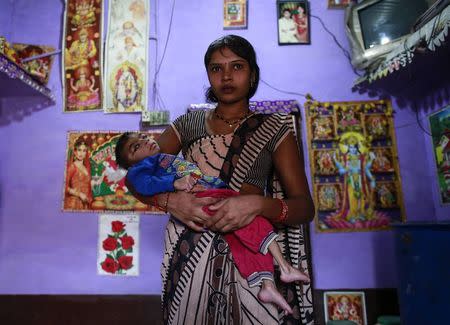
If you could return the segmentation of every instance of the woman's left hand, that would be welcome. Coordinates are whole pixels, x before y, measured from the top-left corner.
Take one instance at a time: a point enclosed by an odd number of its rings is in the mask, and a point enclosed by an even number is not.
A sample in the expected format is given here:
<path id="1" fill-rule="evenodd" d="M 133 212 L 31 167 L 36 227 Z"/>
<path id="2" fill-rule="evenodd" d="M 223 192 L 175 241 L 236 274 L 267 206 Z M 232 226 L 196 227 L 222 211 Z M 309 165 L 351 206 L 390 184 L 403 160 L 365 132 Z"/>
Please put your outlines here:
<path id="1" fill-rule="evenodd" d="M 209 209 L 217 212 L 207 220 L 205 224 L 205 227 L 211 230 L 224 233 L 234 231 L 247 225 L 260 213 L 263 197 L 258 195 L 240 195 L 242 196 L 231 197 L 209 206 Z"/>

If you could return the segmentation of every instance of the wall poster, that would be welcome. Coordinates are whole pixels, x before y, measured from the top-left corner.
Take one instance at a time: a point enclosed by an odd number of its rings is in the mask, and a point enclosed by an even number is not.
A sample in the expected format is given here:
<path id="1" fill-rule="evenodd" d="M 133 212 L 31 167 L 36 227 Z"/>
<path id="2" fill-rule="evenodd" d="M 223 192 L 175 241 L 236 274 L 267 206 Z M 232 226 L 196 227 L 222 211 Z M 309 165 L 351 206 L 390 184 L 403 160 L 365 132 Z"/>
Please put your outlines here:
<path id="1" fill-rule="evenodd" d="M 65 181 L 63 193 L 63 211 L 80 212 L 97 212 L 101 211 L 158 213 L 162 213 L 160 210 L 142 203 L 133 197 L 125 185 L 126 171 L 118 167 L 115 161 L 115 145 L 122 132 L 98 131 L 89 132 L 69 131 L 67 138 L 67 149 L 65 171 Z M 163 132 L 153 130 L 148 132 L 155 139 Z"/>
<path id="2" fill-rule="evenodd" d="M 334 291 L 324 292 L 325 323 L 332 320 L 341 321 L 349 320 L 353 322 L 357 325 L 368 325 L 367 321 L 365 301 L 365 297 L 364 292 Z"/>
<path id="3" fill-rule="evenodd" d="M 64 112 L 70 112 L 91 111 L 101 109 L 102 84 L 101 66 L 102 58 L 102 40 L 103 0 L 66 0 L 63 39 L 62 43 L 64 47 L 63 60 L 63 90 Z"/>
<path id="4" fill-rule="evenodd" d="M 400 222 L 405 220 L 400 176 L 397 157 L 396 141 L 393 126 L 392 109 L 390 101 L 378 101 L 344 102 L 321 103 L 309 101 L 305 104 L 307 128 L 307 139 L 310 165 L 316 209 L 316 228 L 318 232 L 367 231 L 388 229 L 391 222 Z"/>
<path id="5" fill-rule="evenodd" d="M 247 29 L 248 9 L 248 0 L 224 0 L 224 8 L 223 29 Z"/>
<path id="6" fill-rule="evenodd" d="M 438 112 L 433 114 L 429 118 L 430 127 L 432 138 L 432 145 L 433 149 L 439 188 L 439 192 L 441 203 L 445 205 L 450 203 L 450 106 L 448 106 Z"/>

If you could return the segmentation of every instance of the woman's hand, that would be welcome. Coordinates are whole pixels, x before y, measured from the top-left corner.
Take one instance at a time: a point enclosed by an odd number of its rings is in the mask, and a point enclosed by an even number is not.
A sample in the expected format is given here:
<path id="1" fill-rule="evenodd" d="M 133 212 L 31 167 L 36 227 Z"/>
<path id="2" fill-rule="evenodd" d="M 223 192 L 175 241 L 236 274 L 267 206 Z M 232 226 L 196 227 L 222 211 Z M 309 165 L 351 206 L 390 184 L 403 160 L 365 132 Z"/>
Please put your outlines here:
<path id="1" fill-rule="evenodd" d="M 167 209 L 174 217 L 183 223 L 188 227 L 195 231 L 200 232 L 204 231 L 205 225 L 211 218 L 202 208 L 204 206 L 213 204 L 218 202 L 221 199 L 215 198 L 198 198 L 194 195 L 190 193 L 182 191 L 170 193 Z"/>
<path id="2" fill-rule="evenodd" d="M 224 233 L 234 231 L 247 225 L 254 219 L 256 215 L 261 214 L 263 196 L 257 195 L 240 195 L 242 196 L 230 197 L 208 207 L 212 210 L 217 212 L 205 221 L 205 227 L 214 231 L 222 232 Z"/>

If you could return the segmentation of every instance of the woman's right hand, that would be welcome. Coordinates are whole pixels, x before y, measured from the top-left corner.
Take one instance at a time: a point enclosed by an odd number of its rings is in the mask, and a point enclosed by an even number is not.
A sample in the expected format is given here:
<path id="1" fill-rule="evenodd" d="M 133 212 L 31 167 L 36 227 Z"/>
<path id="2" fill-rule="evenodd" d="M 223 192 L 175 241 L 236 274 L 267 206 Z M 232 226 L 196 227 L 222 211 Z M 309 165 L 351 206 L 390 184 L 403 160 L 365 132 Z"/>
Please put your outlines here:
<path id="1" fill-rule="evenodd" d="M 202 208 L 203 206 L 213 204 L 221 200 L 217 198 L 211 198 L 207 197 L 203 198 L 198 198 L 194 195 L 190 193 L 182 191 L 170 193 L 167 210 L 177 219 L 193 230 L 198 232 L 202 232 L 205 230 L 203 226 L 208 218 L 210 218 L 208 214 L 204 212 Z"/>

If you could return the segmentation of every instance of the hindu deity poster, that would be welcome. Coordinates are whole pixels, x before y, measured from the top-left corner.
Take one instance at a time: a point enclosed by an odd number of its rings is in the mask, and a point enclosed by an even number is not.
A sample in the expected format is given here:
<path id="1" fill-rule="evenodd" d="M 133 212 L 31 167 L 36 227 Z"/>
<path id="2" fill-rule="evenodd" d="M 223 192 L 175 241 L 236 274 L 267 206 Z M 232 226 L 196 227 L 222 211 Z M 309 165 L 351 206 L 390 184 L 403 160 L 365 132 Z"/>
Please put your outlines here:
<path id="1" fill-rule="evenodd" d="M 436 167 L 437 176 L 438 180 L 439 192 L 442 204 L 450 204 L 450 106 L 445 107 L 445 108 L 429 117 L 430 128 L 432 137 L 432 142 Z"/>
<path id="2" fill-rule="evenodd" d="M 64 49 L 63 56 L 63 88 L 64 112 L 72 112 L 91 111 L 101 109 L 102 83 L 101 69 L 102 55 L 102 34 L 103 0 L 66 0 L 65 7 L 65 14 L 63 40 Z"/>
<path id="3" fill-rule="evenodd" d="M 247 20 L 248 4 L 247 0 L 224 0 L 224 14 L 223 25 L 224 29 L 243 29 L 247 28 Z"/>
<path id="4" fill-rule="evenodd" d="M 101 214 L 99 217 L 99 232 L 98 243 L 97 266 L 97 274 L 102 275 L 133 276 L 139 276 L 139 215 L 133 215 Z"/>
<path id="5" fill-rule="evenodd" d="M 152 213 L 163 213 L 157 209 L 142 203 L 132 196 L 125 184 L 126 171 L 118 167 L 115 158 L 115 146 L 122 132 L 99 131 L 93 132 L 82 132 L 68 131 L 65 173 L 65 181 L 63 193 L 63 210 L 77 212 L 96 212 L 103 211 L 126 212 L 126 211 Z M 156 139 L 162 131 L 148 131 L 147 134 Z"/>
<path id="6" fill-rule="evenodd" d="M 308 101 L 305 106 L 306 111 L 309 157 L 316 208 L 316 224 L 318 232 L 361 231 L 366 231 L 388 229 L 390 223 L 405 220 L 397 155 L 395 134 L 393 128 L 392 108 L 389 101 L 338 102 L 330 103 L 323 103 Z"/>
<path id="7" fill-rule="evenodd" d="M 351 321 L 358 325 L 367 325 L 366 309 L 365 304 L 365 296 L 363 292 L 335 291 L 331 292 L 324 292 L 325 323 L 326 322 L 334 320 L 339 321 L 344 321 L 346 320 Z"/>
<path id="8" fill-rule="evenodd" d="M 46 85 L 48 82 L 53 60 L 53 56 L 49 55 L 49 56 L 42 57 L 28 61 L 23 62 L 26 59 L 42 55 L 46 53 L 50 53 L 55 51 L 55 48 L 49 46 L 14 43 L 13 42 L 12 46 L 14 50 L 15 50 L 20 61 L 20 65 L 35 79 L 41 83 L 41 84 Z"/>
<path id="9" fill-rule="evenodd" d="M 148 57 L 149 21 L 149 2 L 142 0 L 109 0 L 109 24 L 107 34 L 105 66 L 105 80 L 104 113 L 119 113 L 140 112 L 147 108 L 147 103 Z"/>

